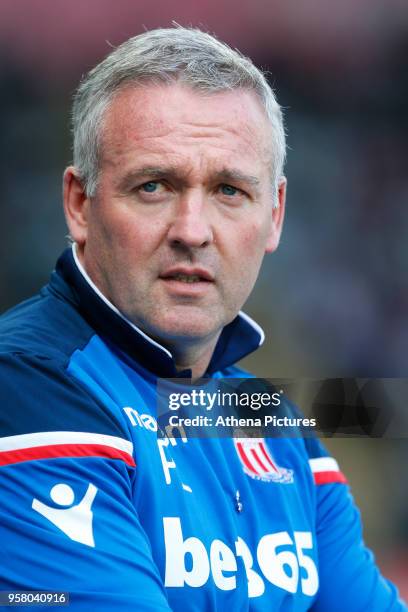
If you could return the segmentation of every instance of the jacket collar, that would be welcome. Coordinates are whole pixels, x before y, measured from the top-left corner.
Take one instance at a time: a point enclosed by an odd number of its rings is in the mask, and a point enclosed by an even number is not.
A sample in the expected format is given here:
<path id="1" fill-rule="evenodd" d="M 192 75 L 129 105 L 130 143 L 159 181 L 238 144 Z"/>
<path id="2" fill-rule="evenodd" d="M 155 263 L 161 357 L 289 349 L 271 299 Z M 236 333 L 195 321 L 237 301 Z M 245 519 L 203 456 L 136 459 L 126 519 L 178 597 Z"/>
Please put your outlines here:
<path id="1" fill-rule="evenodd" d="M 76 256 L 75 245 L 65 250 L 57 262 L 56 270 L 51 279 L 50 288 L 73 302 L 91 327 L 101 336 L 156 375 L 162 377 L 191 377 L 191 371 L 177 372 L 174 360 L 170 351 L 145 333 L 130 321 L 105 297 L 91 280 Z M 211 375 L 235 363 L 258 348 L 264 341 L 264 333 L 258 324 L 243 312 L 239 312 L 238 316 L 223 329 L 216 346 L 206 374 Z"/>

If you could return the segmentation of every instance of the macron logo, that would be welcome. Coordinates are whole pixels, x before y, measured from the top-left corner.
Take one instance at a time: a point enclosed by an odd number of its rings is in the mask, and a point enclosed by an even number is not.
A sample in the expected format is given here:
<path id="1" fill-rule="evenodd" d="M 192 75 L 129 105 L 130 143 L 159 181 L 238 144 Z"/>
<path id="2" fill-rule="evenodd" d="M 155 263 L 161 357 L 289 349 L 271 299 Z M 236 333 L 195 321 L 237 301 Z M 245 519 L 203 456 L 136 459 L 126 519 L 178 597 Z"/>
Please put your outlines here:
<path id="1" fill-rule="evenodd" d="M 152 432 L 158 432 L 158 427 L 157 422 L 155 418 L 149 414 L 145 413 L 140 413 L 132 407 L 127 406 L 123 408 L 125 413 L 129 419 L 133 427 L 140 427 Z"/>
<path id="2" fill-rule="evenodd" d="M 91 482 L 82 500 L 74 506 L 75 496 L 73 489 L 69 485 L 62 483 L 54 485 L 50 492 L 50 496 L 53 502 L 61 507 L 58 508 L 49 506 L 34 498 L 32 504 L 32 508 L 47 519 L 67 535 L 70 539 L 95 548 L 92 523 L 93 519 L 93 514 L 91 507 L 98 490 Z"/>

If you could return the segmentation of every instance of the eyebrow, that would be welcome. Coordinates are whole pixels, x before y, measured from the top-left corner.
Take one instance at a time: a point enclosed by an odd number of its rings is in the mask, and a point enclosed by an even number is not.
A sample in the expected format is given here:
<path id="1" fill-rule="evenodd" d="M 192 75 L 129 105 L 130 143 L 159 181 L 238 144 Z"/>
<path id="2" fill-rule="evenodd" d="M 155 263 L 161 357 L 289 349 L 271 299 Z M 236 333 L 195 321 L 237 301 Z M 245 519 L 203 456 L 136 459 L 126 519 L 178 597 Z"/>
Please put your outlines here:
<path id="1" fill-rule="evenodd" d="M 225 169 L 220 172 L 216 174 L 216 178 L 221 181 L 225 181 L 226 182 L 231 181 L 235 181 L 247 183 L 255 187 L 259 186 L 260 180 L 256 177 L 252 175 L 248 175 L 238 170 L 234 169 L 228 170 L 230 169 Z"/>
<path id="2" fill-rule="evenodd" d="M 177 176 L 177 173 L 175 169 L 170 167 L 153 167 L 147 166 L 137 170 L 133 170 L 129 172 L 123 177 L 119 180 L 118 186 L 120 190 L 125 190 L 133 186 L 134 181 L 146 177 L 159 178 L 163 178 L 164 176 L 175 175 Z"/>
<path id="3" fill-rule="evenodd" d="M 170 166 L 163 167 L 157 166 L 148 166 L 128 172 L 125 176 L 120 179 L 118 186 L 120 190 L 125 190 L 132 187 L 135 181 L 144 177 L 155 178 L 173 177 L 179 182 L 185 181 L 185 174 L 180 172 L 177 168 Z M 244 173 L 237 169 L 224 169 L 216 173 L 214 177 L 216 181 L 225 182 L 239 182 L 248 184 L 254 187 L 260 186 L 260 180 L 255 176 Z"/>

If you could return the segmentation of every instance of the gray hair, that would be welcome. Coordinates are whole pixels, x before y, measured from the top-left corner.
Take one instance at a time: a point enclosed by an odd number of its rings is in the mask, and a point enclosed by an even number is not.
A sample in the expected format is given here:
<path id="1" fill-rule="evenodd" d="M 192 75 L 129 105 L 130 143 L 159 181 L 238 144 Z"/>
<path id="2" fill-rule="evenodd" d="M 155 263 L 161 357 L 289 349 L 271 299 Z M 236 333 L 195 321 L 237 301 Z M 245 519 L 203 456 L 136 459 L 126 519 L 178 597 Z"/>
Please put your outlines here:
<path id="1" fill-rule="evenodd" d="M 285 135 L 282 112 L 273 92 L 264 75 L 250 60 L 210 35 L 197 29 L 176 27 L 149 31 L 129 39 L 115 49 L 83 78 L 74 96 L 72 115 L 73 141 L 73 161 L 88 197 L 95 195 L 98 180 L 100 135 L 104 114 L 116 93 L 130 83 L 135 85 L 148 83 L 159 84 L 170 84 L 178 81 L 200 92 L 211 93 L 240 89 L 253 91 L 260 100 L 272 127 L 273 141 L 272 166 L 275 185 L 282 172 L 285 160 Z"/>

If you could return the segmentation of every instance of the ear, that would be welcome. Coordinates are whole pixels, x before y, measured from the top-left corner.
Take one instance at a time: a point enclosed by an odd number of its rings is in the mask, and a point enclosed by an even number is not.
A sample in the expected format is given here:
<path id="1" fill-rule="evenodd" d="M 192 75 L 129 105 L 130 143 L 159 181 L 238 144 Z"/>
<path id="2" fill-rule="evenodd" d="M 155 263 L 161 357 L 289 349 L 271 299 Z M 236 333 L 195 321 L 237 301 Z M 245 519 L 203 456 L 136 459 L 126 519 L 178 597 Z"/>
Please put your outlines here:
<path id="1" fill-rule="evenodd" d="M 88 229 L 88 212 L 90 201 L 85 193 L 77 171 L 74 166 L 70 166 L 65 169 L 63 180 L 63 199 L 65 216 L 71 237 L 78 245 L 82 251 L 87 239 Z"/>
<path id="2" fill-rule="evenodd" d="M 278 205 L 272 208 L 272 221 L 268 239 L 267 237 L 266 252 L 269 253 L 274 252 L 278 247 L 282 229 L 285 211 L 286 191 L 287 179 L 283 176 L 279 178 L 277 190 Z"/>

